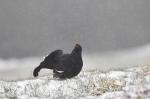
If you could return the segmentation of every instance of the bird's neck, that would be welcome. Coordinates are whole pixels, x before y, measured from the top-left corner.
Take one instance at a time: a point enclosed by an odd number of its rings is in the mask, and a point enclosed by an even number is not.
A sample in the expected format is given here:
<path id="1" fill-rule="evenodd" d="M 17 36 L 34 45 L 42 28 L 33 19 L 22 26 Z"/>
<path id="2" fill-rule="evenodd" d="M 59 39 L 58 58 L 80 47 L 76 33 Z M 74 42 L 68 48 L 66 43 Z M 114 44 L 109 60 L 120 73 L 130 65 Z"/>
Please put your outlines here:
<path id="1" fill-rule="evenodd" d="M 82 51 L 77 51 L 73 50 L 71 54 L 73 57 L 78 58 L 82 58 Z"/>

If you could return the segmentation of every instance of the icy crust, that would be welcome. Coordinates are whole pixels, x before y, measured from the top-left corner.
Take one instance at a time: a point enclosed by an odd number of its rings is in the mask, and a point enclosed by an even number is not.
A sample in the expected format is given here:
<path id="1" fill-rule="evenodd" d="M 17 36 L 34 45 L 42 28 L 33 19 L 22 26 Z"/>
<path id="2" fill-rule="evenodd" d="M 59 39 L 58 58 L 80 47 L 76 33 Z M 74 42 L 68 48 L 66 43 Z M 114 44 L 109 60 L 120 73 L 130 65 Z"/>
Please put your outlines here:
<path id="1" fill-rule="evenodd" d="M 150 99 L 150 66 L 146 65 L 148 66 L 137 67 L 126 69 L 122 71 L 112 71 L 105 73 L 103 73 L 97 70 L 89 71 L 82 71 L 79 76 L 76 77 L 72 79 L 63 80 L 53 79 L 52 76 L 47 76 L 36 78 L 31 80 L 17 81 L 13 81 L 9 82 L 5 81 L 0 81 L 0 98 L 11 99 L 9 98 L 16 99 L 98 99 L 96 98 L 103 99 Z"/>

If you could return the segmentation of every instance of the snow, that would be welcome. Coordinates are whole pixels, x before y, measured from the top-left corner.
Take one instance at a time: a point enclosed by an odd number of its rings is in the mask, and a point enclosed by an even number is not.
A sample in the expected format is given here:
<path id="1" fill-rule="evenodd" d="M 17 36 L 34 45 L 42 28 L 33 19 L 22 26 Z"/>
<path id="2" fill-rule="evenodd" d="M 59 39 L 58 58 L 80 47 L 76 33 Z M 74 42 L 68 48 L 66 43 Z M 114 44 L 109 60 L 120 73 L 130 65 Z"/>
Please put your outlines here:
<path id="1" fill-rule="evenodd" d="M 0 99 L 8 99 L 12 98 L 13 99 L 56 99 L 54 98 L 61 99 L 150 99 L 150 45 L 143 47 L 126 51 L 113 53 L 104 53 L 104 55 L 100 54 L 84 55 L 83 53 L 83 58 L 84 64 L 82 72 L 77 76 L 75 78 L 64 80 L 55 79 L 52 77 L 51 70 L 40 70 L 39 77 L 35 78 L 32 77 L 32 73 L 34 68 L 39 65 L 39 64 L 43 59 L 35 57 L 34 58 L 14 59 L 6 60 L 0 59 Z"/>
<path id="2" fill-rule="evenodd" d="M 76 77 L 71 79 L 61 80 L 53 78 L 52 79 L 52 75 L 48 76 L 42 76 L 37 78 L 25 80 L 15 81 L 0 81 L 0 98 L 11 99 L 9 98 L 26 99 L 56 99 L 54 98 L 61 99 L 112 99 L 138 99 L 136 98 L 145 99 L 149 99 L 150 97 L 150 77 L 149 70 L 144 71 L 146 70 L 145 69 L 149 68 L 149 65 L 145 66 L 139 66 L 122 70 L 120 71 L 111 71 L 103 73 L 97 70 L 93 71 L 83 71 Z"/>

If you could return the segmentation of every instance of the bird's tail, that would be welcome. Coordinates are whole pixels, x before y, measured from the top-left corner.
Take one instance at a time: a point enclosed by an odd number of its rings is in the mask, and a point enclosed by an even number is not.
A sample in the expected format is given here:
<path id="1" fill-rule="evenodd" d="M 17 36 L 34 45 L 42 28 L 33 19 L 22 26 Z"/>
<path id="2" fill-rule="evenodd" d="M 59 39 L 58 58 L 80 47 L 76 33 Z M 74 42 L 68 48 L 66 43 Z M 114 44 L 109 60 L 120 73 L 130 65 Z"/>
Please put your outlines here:
<path id="1" fill-rule="evenodd" d="M 43 67 L 39 66 L 35 68 L 33 72 L 33 76 L 36 77 L 37 77 L 39 72 L 42 68 Z"/>

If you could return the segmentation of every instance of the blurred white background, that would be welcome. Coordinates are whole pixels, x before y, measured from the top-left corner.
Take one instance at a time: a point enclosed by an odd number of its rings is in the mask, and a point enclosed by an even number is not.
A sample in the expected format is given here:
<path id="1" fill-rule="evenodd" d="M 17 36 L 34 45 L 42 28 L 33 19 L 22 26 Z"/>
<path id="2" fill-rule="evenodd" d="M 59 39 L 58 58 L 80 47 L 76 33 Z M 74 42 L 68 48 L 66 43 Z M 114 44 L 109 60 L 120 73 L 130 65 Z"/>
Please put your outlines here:
<path id="1" fill-rule="evenodd" d="M 54 50 L 59 49 L 63 49 L 67 54 L 71 51 L 75 43 L 80 43 L 83 48 L 84 70 L 89 69 L 100 69 L 104 71 L 111 69 L 118 69 L 137 65 L 142 64 L 148 64 L 150 59 L 150 44 L 149 46 L 150 40 L 150 19 L 149 21 L 150 13 L 149 9 L 150 1 L 146 0 L 105 0 L 41 0 L 12 0 L 14 1 L 6 0 L 1 0 L 0 3 L 0 69 L 0 79 L 20 79 L 31 78 L 33 69 L 42 61 L 42 57 Z M 46 71 L 42 71 L 44 75 Z"/>

